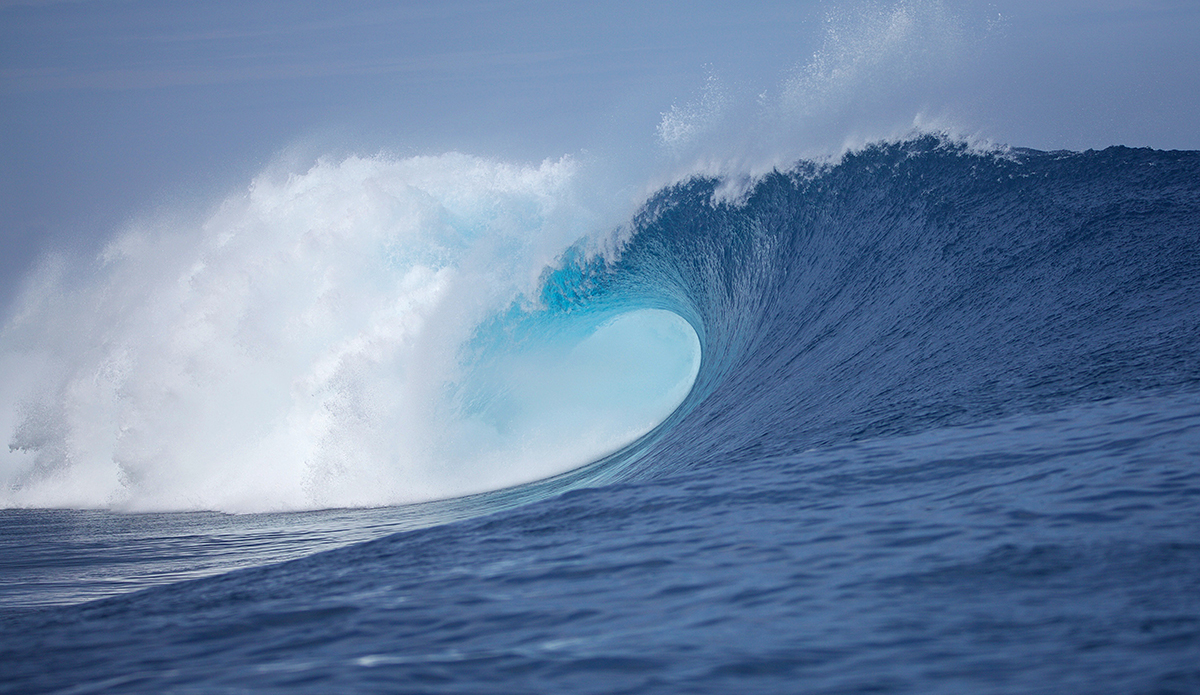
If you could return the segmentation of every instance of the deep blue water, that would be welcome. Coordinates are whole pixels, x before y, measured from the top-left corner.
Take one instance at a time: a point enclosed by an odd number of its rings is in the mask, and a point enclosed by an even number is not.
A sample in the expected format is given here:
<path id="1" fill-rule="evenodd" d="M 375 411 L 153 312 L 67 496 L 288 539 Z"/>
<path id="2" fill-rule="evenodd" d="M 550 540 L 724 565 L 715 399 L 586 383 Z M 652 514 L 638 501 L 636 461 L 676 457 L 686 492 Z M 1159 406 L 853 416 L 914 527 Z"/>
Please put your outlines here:
<path id="1" fill-rule="evenodd" d="M 1200 153 L 1111 148 L 1100 152 L 978 152 L 940 137 L 862 149 L 833 164 L 803 163 L 763 178 L 734 200 L 716 195 L 723 182 L 697 179 L 660 191 L 638 215 L 619 259 L 604 261 L 577 252 L 544 274 L 541 309 L 516 309 L 502 320 L 512 330 L 481 333 L 481 346 L 529 327 L 586 316 L 588 325 L 635 308 L 665 309 L 686 318 L 700 337 L 704 357 L 692 392 L 662 425 L 612 456 L 558 478 L 496 493 L 411 507 L 243 516 L 19 509 L 0 512 L 0 692 L 589 692 L 1200 693 Z"/>

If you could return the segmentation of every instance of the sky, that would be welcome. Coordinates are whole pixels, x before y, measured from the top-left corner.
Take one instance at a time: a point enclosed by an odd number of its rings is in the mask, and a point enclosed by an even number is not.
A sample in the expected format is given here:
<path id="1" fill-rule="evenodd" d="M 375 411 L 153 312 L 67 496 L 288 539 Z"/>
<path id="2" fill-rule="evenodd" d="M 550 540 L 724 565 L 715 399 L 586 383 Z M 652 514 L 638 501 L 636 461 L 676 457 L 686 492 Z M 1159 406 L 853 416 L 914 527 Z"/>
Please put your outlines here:
<path id="1" fill-rule="evenodd" d="M 724 157 L 738 147 L 760 151 L 786 141 L 798 155 L 914 122 L 1017 146 L 1076 150 L 1117 145 L 1200 150 L 1200 4 L 1192 0 L 966 0 L 711 2 L 485 0 L 438 2 L 226 0 L 198 3 L 122 0 L 0 1 L 0 265 L 0 306 L 11 301 L 22 276 L 40 255 L 60 248 L 90 254 L 132 219 L 151 210 L 205 209 L 270 165 L 302 168 L 317 157 L 386 151 L 400 155 L 460 151 L 508 160 L 533 161 L 590 151 L 620 158 L 697 156 L 705 149 L 691 141 L 704 131 Z"/>

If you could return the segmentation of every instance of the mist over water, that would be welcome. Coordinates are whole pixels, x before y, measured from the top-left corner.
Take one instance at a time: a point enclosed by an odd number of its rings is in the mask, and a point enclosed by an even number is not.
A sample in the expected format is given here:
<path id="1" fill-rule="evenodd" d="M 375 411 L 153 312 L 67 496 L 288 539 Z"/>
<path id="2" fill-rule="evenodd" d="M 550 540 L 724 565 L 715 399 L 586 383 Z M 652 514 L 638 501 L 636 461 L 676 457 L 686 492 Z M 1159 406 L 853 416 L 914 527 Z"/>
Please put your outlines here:
<path id="1" fill-rule="evenodd" d="M 995 17 L 969 10 L 957 12 L 940 0 L 894 2 L 829 7 L 824 16 L 816 49 L 809 58 L 788 68 L 776 84 L 758 85 L 757 91 L 747 92 L 748 85 L 728 83 L 713 66 L 696 98 L 673 106 L 664 113 L 656 131 L 664 148 L 678 163 L 711 176 L 734 177 L 790 168 L 797 159 L 833 158 L 871 142 L 894 140 L 922 132 L 948 132 L 957 137 L 974 138 L 972 123 L 961 121 L 959 97 L 954 92 L 980 68 L 971 48 L 986 48 L 999 40 L 1000 27 Z"/>

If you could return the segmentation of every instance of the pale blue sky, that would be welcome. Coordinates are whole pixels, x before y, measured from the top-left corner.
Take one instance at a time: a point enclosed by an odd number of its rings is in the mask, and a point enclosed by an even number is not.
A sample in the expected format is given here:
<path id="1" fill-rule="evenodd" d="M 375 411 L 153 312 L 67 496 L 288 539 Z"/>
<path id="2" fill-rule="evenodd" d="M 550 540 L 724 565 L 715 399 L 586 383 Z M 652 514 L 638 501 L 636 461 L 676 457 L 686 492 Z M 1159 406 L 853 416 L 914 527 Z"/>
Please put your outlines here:
<path id="1" fill-rule="evenodd" d="M 856 18 L 896 7 L 897 2 L 634 2 L 565 3 L 534 0 L 479 0 L 468 2 L 302 2 L 267 0 L 204 3 L 81 0 L 0 3 L 0 203 L 0 303 L 37 254 L 56 246 L 93 247 L 131 217 L 153 206 L 202 206 L 237 188 L 283 149 L 292 145 L 305 156 L 351 151 L 429 152 L 451 149 L 528 161 L 596 148 L 618 157 L 651 144 L 662 113 L 700 100 L 709 74 L 718 77 L 724 95 L 735 101 L 780 91 L 820 54 L 855 49 L 853 40 L 829 45 L 831 27 L 845 33 L 862 23 Z M 1200 4 L 1191 0 L 911 0 L 900 5 L 939 8 L 959 47 L 946 55 L 909 41 L 900 48 L 914 63 L 886 74 L 903 76 L 903 86 L 844 98 L 827 134 L 865 108 L 910 120 L 916 107 L 992 140 L 1045 149 L 1102 147 L 1113 144 L 1200 150 Z"/>

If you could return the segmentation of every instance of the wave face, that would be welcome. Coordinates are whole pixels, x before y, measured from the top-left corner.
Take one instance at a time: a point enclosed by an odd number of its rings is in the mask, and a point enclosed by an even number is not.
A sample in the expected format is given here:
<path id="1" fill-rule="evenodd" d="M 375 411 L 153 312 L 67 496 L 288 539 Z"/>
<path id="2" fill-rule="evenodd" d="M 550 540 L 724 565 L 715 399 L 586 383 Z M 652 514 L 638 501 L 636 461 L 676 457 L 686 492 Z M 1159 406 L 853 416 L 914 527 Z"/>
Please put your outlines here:
<path id="1" fill-rule="evenodd" d="M 596 302 L 615 294 L 676 312 L 694 325 L 703 345 L 703 361 L 694 387 L 671 422 L 642 443 L 637 470 L 659 472 L 681 466 L 729 465 L 849 440 L 892 436 L 1151 391 L 1192 386 L 1200 379 L 1198 304 L 1200 209 L 1200 157 L 1195 154 L 1118 148 L 1080 153 L 1026 151 L 980 152 L 945 138 L 927 136 L 900 143 L 871 146 L 831 164 L 806 163 L 762 177 L 731 200 L 729 180 L 697 179 L 663 190 L 646 205 L 618 264 L 545 289 L 563 304 Z"/>
<path id="2" fill-rule="evenodd" d="M 752 180 L 694 178 L 659 191 L 630 222 L 605 238 L 593 234 L 599 218 L 581 205 L 576 165 L 568 160 L 525 169 L 456 155 L 406 160 L 351 159 L 281 181 L 257 180 L 247 196 L 226 202 L 197 238 L 133 230 L 109 246 L 94 277 L 72 285 L 61 264 L 42 269 L 5 332 L 9 446 L 4 494 L 7 505 L 251 510 L 392 504 L 461 496 L 571 473 L 545 490 L 781 455 L 842 441 L 896 435 L 1195 383 L 1200 374 L 1196 303 L 1197 155 L 1118 148 L 1097 152 L 982 151 L 933 135 L 861 149 L 831 163 L 808 162 Z"/>

